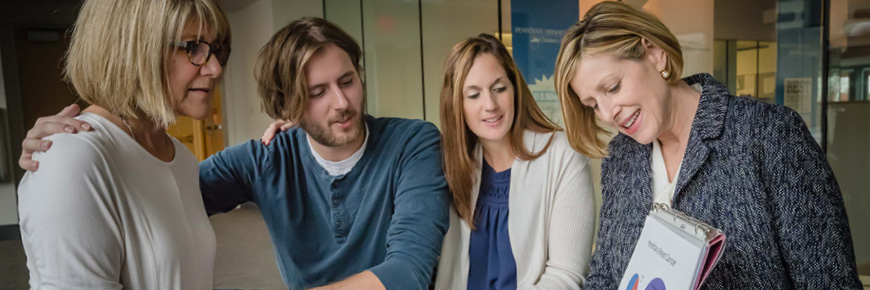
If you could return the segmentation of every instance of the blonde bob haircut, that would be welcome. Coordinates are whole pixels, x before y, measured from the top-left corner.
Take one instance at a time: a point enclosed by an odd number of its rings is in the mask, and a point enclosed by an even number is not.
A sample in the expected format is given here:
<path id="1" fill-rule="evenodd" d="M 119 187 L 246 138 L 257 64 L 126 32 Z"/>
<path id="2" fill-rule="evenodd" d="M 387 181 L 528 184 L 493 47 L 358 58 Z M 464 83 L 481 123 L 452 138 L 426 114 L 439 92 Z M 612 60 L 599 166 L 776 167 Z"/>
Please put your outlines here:
<path id="1" fill-rule="evenodd" d="M 474 159 L 474 149 L 478 141 L 477 136 L 468 128 L 464 114 L 464 82 L 476 58 L 484 54 L 490 54 L 494 56 L 505 71 L 508 79 L 514 88 L 514 104 L 515 112 L 513 121 L 507 137 L 511 141 L 510 149 L 521 160 L 531 160 L 537 158 L 546 152 L 552 140 L 552 135 L 546 145 L 538 152 L 531 152 L 525 145 L 523 140 L 526 129 L 537 132 L 554 132 L 562 129 L 545 116 L 538 106 L 520 71 L 505 47 L 498 39 L 488 34 L 481 34 L 476 37 L 467 39 L 455 45 L 447 58 L 441 93 L 440 111 L 442 138 L 443 167 L 453 199 L 453 206 L 459 215 L 474 230 L 471 196 L 474 179 L 480 176 L 471 176 L 478 165 Z"/>
<path id="2" fill-rule="evenodd" d="M 569 83 L 575 76 L 577 66 L 584 56 L 599 54 L 607 54 L 621 59 L 640 60 L 646 56 L 646 50 L 642 40 L 646 39 L 663 50 L 667 56 L 666 70 L 670 75 L 665 79 L 671 86 L 680 82 L 683 65 L 681 48 L 676 38 L 662 22 L 649 13 L 620 2 L 605 1 L 594 5 L 587 13 L 584 19 L 572 26 L 563 37 L 555 68 L 554 79 L 556 90 L 560 99 L 567 137 L 572 147 L 579 152 L 591 157 L 601 158 L 607 155 L 606 143 L 599 137 L 610 134 L 596 123 L 596 117 L 593 109 L 582 104 Z"/>
<path id="3" fill-rule="evenodd" d="M 305 68 L 309 60 L 324 47 L 331 45 L 335 45 L 347 53 L 358 75 L 361 73 L 359 63 L 361 55 L 361 49 L 352 37 L 336 25 L 321 18 L 307 17 L 292 22 L 277 32 L 261 49 L 255 70 L 255 77 L 258 83 L 258 92 L 262 100 L 263 109 L 271 118 L 286 120 L 297 123 L 302 119 L 308 98 L 308 85 L 305 73 Z"/>
<path id="4" fill-rule="evenodd" d="M 80 97 L 88 103 L 100 106 L 117 115 L 135 117 L 140 112 L 164 128 L 175 122 L 175 104 L 170 93 L 168 73 L 172 55 L 178 49 L 173 44 L 181 40 L 183 30 L 189 24 L 198 25 L 201 34 L 210 29 L 217 35 L 217 43 L 230 44 L 230 27 L 224 11 L 217 0 L 86 0 L 83 4 L 71 34 L 71 42 L 65 58 L 64 74 Z"/>

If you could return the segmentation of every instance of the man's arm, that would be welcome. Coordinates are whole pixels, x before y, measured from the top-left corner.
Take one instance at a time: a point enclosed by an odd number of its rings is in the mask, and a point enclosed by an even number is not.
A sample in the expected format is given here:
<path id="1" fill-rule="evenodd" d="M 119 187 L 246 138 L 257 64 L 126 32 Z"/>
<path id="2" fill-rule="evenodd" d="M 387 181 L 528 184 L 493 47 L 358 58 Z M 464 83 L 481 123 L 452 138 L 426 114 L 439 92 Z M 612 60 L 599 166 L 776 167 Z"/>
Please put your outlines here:
<path id="1" fill-rule="evenodd" d="M 431 282 L 432 272 L 441 249 L 443 238 L 449 225 L 449 193 L 446 180 L 443 174 L 440 150 L 440 135 L 436 127 L 429 122 L 410 130 L 417 130 L 407 143 L 395 146 L 403 146 L 403 156 L 393 206 L 393 213 L 386 240 L 387 253 L 384 262 L 368 270 L 378 278 L 385 288 L 390 290 L 399 289 L 405 290 L 426 289 Z"/>
<path id="2" fill-rule="evenodd" d="M 201 162 L 199 166 L 200 187 L 206 211 L 209 215 L 226 212 L 245 202 L 254 201 L 253 187 L 257 179 L 262 173 L 264 164 L 269 155 L 267 146 L 263 145 L 256 141 L 250 141 L 227 148 Z"/>
<path id="3" fill-rule="evenodd" d="M 369 271 L 365 271 L 339 282 L 325 286 L 310 289 L 313 290 L 361 290 L 359 289 L 368 290 L 386 290 L 385 286 L 381 282 L 375 274 Z"/>

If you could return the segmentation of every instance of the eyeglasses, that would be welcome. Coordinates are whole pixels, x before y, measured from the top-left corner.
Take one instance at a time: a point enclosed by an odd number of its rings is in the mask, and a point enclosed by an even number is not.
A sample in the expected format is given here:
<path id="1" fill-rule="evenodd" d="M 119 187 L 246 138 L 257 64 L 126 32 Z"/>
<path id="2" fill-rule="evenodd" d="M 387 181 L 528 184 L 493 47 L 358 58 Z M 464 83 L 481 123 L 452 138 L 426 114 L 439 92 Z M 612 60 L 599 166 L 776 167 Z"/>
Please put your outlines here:
<path id="1" fill-rule="evenodd" d="M 225 66 L 228 60 L 231 50 L 228 45 L 218 44 L 211 44 L 205 41 L 199 40 L 193 41 L 182 41 L 174 43 L 175 46 L 185 50 L 189 60 L 194 66 L 201 66 L 207 62 L 213 54 L 215 55 L 221 66 Z"/>

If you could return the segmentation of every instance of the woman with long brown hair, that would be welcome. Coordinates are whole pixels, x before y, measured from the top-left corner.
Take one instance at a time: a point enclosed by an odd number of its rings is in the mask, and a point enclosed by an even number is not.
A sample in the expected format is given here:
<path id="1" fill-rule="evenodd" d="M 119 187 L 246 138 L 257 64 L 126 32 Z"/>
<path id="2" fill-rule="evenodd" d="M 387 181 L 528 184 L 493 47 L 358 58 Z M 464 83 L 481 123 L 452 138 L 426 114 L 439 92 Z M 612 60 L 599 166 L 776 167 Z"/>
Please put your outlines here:
<path id="1" fill-rule="evenodd" d="M 435 289 L 579 289 L 583 283 L 591 253 L 595 217 L 588 158 L 573 150 L 559 127 L 541 112 L 517 67 L 504 46 L 494 36 L 482 34 L 454 45 L 446 63 L 441 96 L 442 145 L 444 169 L 453 198 L 450 228 L 445 238 L 435 285 Z"/>

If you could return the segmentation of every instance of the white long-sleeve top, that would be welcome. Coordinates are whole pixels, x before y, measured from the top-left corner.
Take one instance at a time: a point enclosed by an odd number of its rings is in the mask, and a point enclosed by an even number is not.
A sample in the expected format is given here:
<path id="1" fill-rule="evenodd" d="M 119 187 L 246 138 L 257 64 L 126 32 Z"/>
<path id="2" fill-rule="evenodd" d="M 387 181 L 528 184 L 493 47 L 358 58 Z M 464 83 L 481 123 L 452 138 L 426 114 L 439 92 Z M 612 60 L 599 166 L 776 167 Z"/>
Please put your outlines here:
<path id="1" fill-rule="evenodd" d="M 176 153 L 173 161 L 164 162 L 151 155 L 124 131 L 106 119 L 94 114 L 86 113 L 77 118 L 91 124 L 95 130 L 73 134 L 59 134 L 48 137 L 54 144 L 47 152 L 34 154 L 34 159 L 40 162 L 39 171 L 25 174 L 18 189 L 21 233 L 29 270 L 31 289 L 211 289 L 216 242 L 214 232 L 207 217 L 200 192 L 197 160 L 183 144 L 172 138 Z"/>
<path id="2" fill-rule="evenodd" d="M 517 267 L 517 289 L 580 289 L 585 280 L 592 251 L 595 216 L 595 204 L 589 166 L 589 159 L 571 148 L 564 133 L 556 132 L 552 142 L 546 153 L 533 160 L 515 160 L 511 167 L 508 225 L 510 244 Z M 435 285 L 436 290 L 466 289 L 468 283 L 470 227 L 451 209 L 451 225 L 444 239 Z M 527 131 L 524 136 L 525 146 L 533 153 L 540 151 L 550 138 L 551 133 L 538 133 Z M 480 185 L 480 165 L 473 175 L 475 176 L 471 198 L 473 209 L 476 202 Z M 475 150 L 477 165 L 482 163 L 482 151 L 479 146 Z"/>

